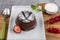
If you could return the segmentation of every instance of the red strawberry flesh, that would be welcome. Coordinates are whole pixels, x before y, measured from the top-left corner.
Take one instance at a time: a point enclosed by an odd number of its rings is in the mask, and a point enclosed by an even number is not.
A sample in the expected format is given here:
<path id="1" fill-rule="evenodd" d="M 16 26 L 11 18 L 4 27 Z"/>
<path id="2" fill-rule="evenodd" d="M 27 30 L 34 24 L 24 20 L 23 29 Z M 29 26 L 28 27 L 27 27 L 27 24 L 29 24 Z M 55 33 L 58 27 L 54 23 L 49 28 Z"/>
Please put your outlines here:
<path id="1" fill-rule="evenodd" d="M 15 33 L 20 33 L 21 31 L 21 30 L 20 26 L 18 26 L 16 25 L 13 30 Z"/>

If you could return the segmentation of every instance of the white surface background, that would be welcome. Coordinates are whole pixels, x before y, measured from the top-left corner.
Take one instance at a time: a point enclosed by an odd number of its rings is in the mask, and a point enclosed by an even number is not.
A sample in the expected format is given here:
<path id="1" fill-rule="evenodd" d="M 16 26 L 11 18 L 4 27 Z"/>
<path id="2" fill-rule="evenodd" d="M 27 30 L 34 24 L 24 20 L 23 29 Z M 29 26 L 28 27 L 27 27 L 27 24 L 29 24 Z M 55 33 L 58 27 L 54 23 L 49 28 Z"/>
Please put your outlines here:
<path id="1" fill-rule="evenodd" d="M 0 0 L 0 11 L 2 11 L 5 7 L 6 9 L 6 7 L 11 9 L 12 5 L 28 5 L 40 3 L 47 3 L 52 2 L 52 0 Z M 60 4 L 60 0 L 53 0 L 55 1 L 59 4 Z M 54 3 L 55 2 L 53 2 L 53 3 Z"/>
<path id="2" fill-rule="evenodd" d="M 11 15 L 9 28 L 8 33 L 7 40 L 20 40 L 18 39 L 23 40 L 45 40 L 45 34 L 44 27 L 44 23 L 43 19 L 42 12 L 38 12 L 32 11 L 31 7 L 29 6 L 25 7 L 27 6 L 13 6 L 12 9 Z M 20 11 L 22 11 L 23 10 L 27 10 L 31 11 L 35 14 L 37 22 L 36 28 L 35 28 L 32 30 L 27 32 L 23 32 L 22 30 L 21 34 L 17 34 L 13 32 L 13 28 L 15 24 L 15 20 Z"/>
<path id="3" fill-rule="evenodd" d="M 41 3 L 45 2 L 43 3 L 48 3 L 50 1 L 48 0 L 0 0 L 0 11 L 2 11 L 5 7 L 6 9 L 6 7 L 11 9 L 12 5 L 29 5 L 34 4 Z"/>

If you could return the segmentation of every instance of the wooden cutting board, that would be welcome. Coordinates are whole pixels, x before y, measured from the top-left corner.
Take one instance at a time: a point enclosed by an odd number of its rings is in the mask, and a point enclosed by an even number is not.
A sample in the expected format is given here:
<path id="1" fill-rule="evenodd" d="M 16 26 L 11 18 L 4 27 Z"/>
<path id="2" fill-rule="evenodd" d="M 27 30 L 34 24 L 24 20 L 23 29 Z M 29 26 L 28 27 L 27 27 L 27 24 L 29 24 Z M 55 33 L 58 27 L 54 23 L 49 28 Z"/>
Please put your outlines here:
<path id="1" fill-rule="evenodd" d="M 47 32 L 47 28 L 54 26 L 56 28 L 60 28 L 60 21 L 53 24 L 49 24 L 45 22 L 47 20 L 53 17 L 60 15 L 60 12 L 57 12 L 57 13 L 53 15 L 49 15 L 45 12 L 43 12 L 44 24 L 46 37 L 46 40 L 60 40 L 60 34 L 51 33 Z M 41 8 L 44 9 L 45 3 L 39 4 L 43 7 Z"/>

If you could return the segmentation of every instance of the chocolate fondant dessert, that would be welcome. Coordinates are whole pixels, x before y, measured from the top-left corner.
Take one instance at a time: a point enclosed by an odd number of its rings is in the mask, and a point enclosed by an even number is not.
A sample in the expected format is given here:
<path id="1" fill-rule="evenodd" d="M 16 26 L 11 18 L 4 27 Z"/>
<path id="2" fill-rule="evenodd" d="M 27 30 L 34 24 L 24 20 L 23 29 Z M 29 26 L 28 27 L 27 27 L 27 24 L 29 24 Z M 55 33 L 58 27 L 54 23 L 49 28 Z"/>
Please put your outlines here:
<path id="1" fill-rule="evenodd" d="M 16 19 L 16 25 L 19 25 L 20 26 L 22 30 L 27 31 L 32 29 L 35 28 L 36 24 L 36 20 L 35 15 L 31 12 L 27 11 L 23 11 L 20 13 L 19 14 Z"/>

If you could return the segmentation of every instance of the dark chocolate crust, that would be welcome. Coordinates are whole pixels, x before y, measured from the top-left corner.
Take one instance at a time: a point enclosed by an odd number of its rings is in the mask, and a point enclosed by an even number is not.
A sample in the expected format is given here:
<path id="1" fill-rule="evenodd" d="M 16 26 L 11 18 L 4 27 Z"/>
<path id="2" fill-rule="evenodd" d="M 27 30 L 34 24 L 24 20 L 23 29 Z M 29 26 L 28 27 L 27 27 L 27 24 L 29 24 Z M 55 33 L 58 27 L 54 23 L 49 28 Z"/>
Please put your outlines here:
<path id="1" fill-rule="evenodd" d="M 27 23 L 23 22 L 21 21 L 23 20 L 19 20 L 18 16 L 16 20 L 16 25 L 19 25 L 23 31 L 27 31 L 32 29 L 36 27 L 33 25 L 36 25 L 36 19 L 34 17 L 34 20 L 30 22 Z"/>
<path id="2" fill-rule="evenodd" d="M 22 17 L 20 15 L 19 17 L 20 13 L 17 17 L 15 22 L 17 23 L 15 24 L 20 26 L 22 30 L 27 31 L 32 29 L 35 28 L 36 23 L 36 19 L 34 15 L 32 16 L 30 16 L 32 13 L 33 12 L 25 11 L 26 12 L 25 14 L 24 11 L 21 12 L 25 19 L 20 18 Z M 32 18 L 33 16 L 33 20 L 29 20 L 28 18 L 31 17 Z M 25 22 L 27 21 L 23 22 L 23 20 L 26 20 L 24 19 L 28 20 L 30 22 Z M 28 16 L 27 18 L 26 15 L 25 15 L 27 12 Z"/>

